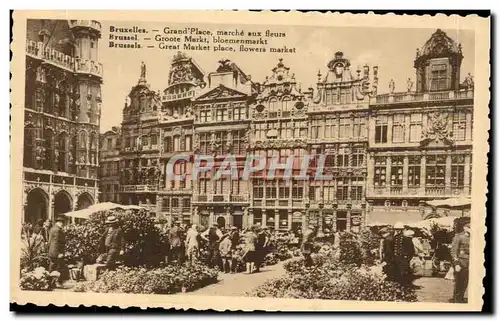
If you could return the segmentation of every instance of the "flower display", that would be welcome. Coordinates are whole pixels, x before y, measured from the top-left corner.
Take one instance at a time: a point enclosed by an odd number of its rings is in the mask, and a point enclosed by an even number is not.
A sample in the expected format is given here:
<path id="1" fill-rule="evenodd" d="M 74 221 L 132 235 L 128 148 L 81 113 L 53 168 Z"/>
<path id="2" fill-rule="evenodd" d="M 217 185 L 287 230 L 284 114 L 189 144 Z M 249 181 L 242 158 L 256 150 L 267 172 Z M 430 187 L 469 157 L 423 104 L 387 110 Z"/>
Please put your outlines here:
<path id="1" fill-rule="evenodd" d="M 38 267 L 33 270 L 29 271 L 25 269 L 21 271 L 21 277 L 19 283 L 19 285 L 22 290 L 41 291 L 52 291 L 55 287 L 55 283 L 60 274 L 56 272 L 49 273 L 44 267 Z"/>
<path id="2" fill-rule="evenodd" d="M 142 267 L 121 267 L 116 270 L 104 272 L 99 280 L 91 282 L 83 283 L 73 289 L 74 292 L 126 293 L 147 294 L 171 294 L 181 292 L 193 291 L 198 288 L 217 282 L 218 272 L 216 269 L 212 269 L 202 264 L 190 264 L 186 265 L 169 265 L 153 269 L 149 269 Z"/>

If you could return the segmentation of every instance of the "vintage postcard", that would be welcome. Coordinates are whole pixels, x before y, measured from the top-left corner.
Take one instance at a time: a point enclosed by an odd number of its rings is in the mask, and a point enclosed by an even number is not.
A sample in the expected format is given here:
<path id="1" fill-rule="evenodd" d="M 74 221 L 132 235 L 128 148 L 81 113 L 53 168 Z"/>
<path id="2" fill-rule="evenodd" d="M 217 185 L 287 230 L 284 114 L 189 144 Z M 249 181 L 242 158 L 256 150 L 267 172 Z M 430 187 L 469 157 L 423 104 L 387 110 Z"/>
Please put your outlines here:
<path id="1" fill-rule="evenodd" d="M 41 305 L 151 307 L 186 309 L 294 311 L 476 311 L 482 308 L 488 163 L 490 19 L 471 15 L 393 15 L 332 13 L 193 11 L 15 11 L 12 50 L 11 302 Z"/>

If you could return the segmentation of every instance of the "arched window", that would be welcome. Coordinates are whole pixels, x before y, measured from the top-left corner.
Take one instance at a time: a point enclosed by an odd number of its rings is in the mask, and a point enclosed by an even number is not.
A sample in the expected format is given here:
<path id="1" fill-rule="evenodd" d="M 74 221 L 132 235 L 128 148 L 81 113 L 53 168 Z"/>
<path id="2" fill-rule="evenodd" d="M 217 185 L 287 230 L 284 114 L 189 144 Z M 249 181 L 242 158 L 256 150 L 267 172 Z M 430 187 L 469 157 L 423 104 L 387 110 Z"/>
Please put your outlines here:
<path id="1" fill-rule="evenodd" d="M 82 131 L 79 135 L 79 148 L 82 149 L 87 149 L 87 136 L 86 132 Z"/>
<path id="2" fill-rule="evenodd" d="M 24 140 L 23 165 L 26 167 L 34 167 L 34 162 L 33 158 L 34 154 L 34 127 L 31 125 L 29 125 L 25 127 L 24 132 Z"/>
<path id="3" fill-rule="evenodd" d="M 278 107 L 277 104 L 277 99 L 275 98 L 271 98 L 269 102 L 269 111 L 270 113 L 277 112 Z"/>
<path id="4" fill-rule="evenodd" d="M 59 134 L 58 141 L 58 171 L 65 172 L 67 171 L 67 151 L 68 153 L 67 146 L 67 134 L 63 132 Z"/>
<path id="5" fill-rule="evenodd" d="M 282 111 L 290 111 L 291 108 L 290 97 L 284 97 L 282 101 Z"/>
<path id="6" fill-rule="evenodd" d="M 96 164 L 97 162 L 97 138 L 95 133 L 91 133 L 90 138 L 90 163 L 92 164 Z"/>
<path id="7" fill-rule="evenodd" d="M 44 142 L 45 154 L 44 165 L 44 169 L 52 169 L 54 159 L 53 155 L 54 155 L 53 145 L 54 145 L 53 133 L 51 129 L 46 129 L 44 132 Z"/>

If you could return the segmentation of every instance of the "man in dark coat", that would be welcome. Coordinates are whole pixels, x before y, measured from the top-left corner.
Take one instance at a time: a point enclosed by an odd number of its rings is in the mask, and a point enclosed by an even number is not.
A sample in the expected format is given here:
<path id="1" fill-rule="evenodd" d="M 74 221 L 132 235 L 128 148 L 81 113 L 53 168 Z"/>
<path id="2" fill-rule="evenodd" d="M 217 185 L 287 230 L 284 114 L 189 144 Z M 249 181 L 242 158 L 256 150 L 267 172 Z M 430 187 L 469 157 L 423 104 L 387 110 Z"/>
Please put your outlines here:
<path id="1" fill-rule="evenodd" d="M 66 271 L 64 258 L 65 242 L 65 234 L 63 228 L 65 220 L 65 216 L 58 216 L 56 219 L 55 224 L 50 230 L 49 235 L 48 256 L 50 261 L 49 268 L 49 272 L 56 271 L 62 274 L 57 282 L 57 286 L 61 286 L 61 282 L 65 279 L 64 275 Z"/>
<path id="2" fill-rule="evenodd" d="M 170 252 L 171 256 L 171 261 L 175 261 L 179 262 L 181 258 L 182 248 L 181 230 L 180 223 L 178 220 L 170 230 L 169 233 Z"/>
<path id="3" fill-rule="evenodd" d="M 268 230 L 267 226 L 259 230 L 257 236 L 256 247 L 255 245 L 256 251 L 256 261 L 255 263 L 256 267 L 255 271 L 258 272 L 260 271 L 260 268 L 264 260 L 267 253 L 267 245 L 269 242 Z"/>
<path id="4" fill-rule="evenodd" d="M 412 273 L 410 267 L 410 261 L 414 255 L 415 251 L 413 243 L 411 238 L 404 235 L 404 224 L 397 222 L 394 227 L 395 233 L 393 240 L 394 269 L 395 277 L 395 281 L 403 285 L 411 286 L 413 280 L 412 277 Z"/>
<path id="5" fill-rule="evenodd" d="M 312 261 L 311 255 L 313 251 L 314 245 L 314 241 L 316 234 L 316 228 L 312 225 L 311 224 L 303 235 L 303 239 L 301 247 L 301 251 L 303 256 L 304 256 L 304 265 L 305 267 L 309 267 L 313 265 L 313 259 Z"/>
<path id="6" fill-rule="evenodd" d="M 387 280 L 393 281 L 395 277 L 394 268 L 394 263 L 393 246 L 394 242 L 393 237 L 393 230 L 389 228 L 385 228 L 380 231 L 382 235 L 380 246 L 380 260 L 384 265 L 383 270 L 386 275 Z"/>
<path id="7" fill-rule="evenodd" d="M 213 267 L 219 264 L 219 255 L 218 251 L 219 247 L 218 245 L 223 236 L 222 232 L 219 228 L 218 224 L 214 223 L 212 227 L 207 229 L 206 231 L 201 234 L 201 236 L 208 244 L 208 251 L 207 264 L 209 267 Z"/>
<path id="8" fill-rule="evenodd" d="M 469 223 L 464 224 L 463 233 L 456 234 L 452 242 L 451 253 L 454 269 L 454 279 L 455 277 L 453 300 L 454 303 L 467 303 L 464 297 L 468 286 L 469 274 L 469 266 L 470 234 L 470 227 Z"/>
<path id="9" fill-rule="evenodd" d="M 122 229 L 118 226 L 118 219 L 114 216 L 109 216 L 106 220 L 107 230 L 101 235 L 101 247 L 105 249 L 106 255 L 106 260 L 105 262 L 108 269 L 116 269 L 116 262 L 120 256 L 124 254 L 124 241 Z"/>

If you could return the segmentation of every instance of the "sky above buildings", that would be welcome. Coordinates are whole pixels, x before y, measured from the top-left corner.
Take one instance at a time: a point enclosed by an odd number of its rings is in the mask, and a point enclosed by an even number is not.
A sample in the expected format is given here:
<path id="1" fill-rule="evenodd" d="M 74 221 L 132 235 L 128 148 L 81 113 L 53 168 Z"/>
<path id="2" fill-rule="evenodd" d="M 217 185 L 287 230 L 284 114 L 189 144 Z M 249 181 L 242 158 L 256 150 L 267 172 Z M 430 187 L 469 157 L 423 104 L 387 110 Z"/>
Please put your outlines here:
<path id="1" fill-rule="evenodd" d="M 102 86 L 103 104 L 101 116 L 101 132 L 107 131 L 113 126 L 121 125 L 122 111 L 126 98 L 132 87 L 137 84 L 140 74 L 141 61 L 147 65 L 147 80 L 151 85 L 151 89 L 163 91 L 167 86 L 171 60 L 177 50 L 153 49 L 144 48 L 138 49 L 129 49 L 109 48 L 109 34 L 110 26 L 129 28 L 135 26 L 142 28 L 162 30 L 166 27 L 176 28 L 197 27 L 213 31 L 224 30 L 267 31 L 286 33 L 286 37 L 278 38 L 268 38 L 274 47 L 296 48 L 296 53 L 269 53 L 190 51 L 186 53 L 194 59 L 206 75 L 216 70 L 220 59 L 229 59 L 236 63 L 244 72 L 251 75 L 253 81 L 261 82 L 271 75 L 271 69 L 276 66 L 279 58 L 283 58 L 283 63 L 288 66 L 303 90 L 311 87 L 316 88 L 318 70 L 324 75 L 328 69 L 327 65 L 337 51 L 342 51 L 345 57 L 351 61 L 351 71 L 355 76 L 357 67 L 367 64 L 371 67 L 379 66 L 379 78 L 378 93 L 388 93 L 390 79 L 394 79 L 397 91 L 406 91 L 408 77 L 415 81 L 415 72 L 413 65 L 417 48 L 421 48 L 436 29 L 371 28 L 270 26 L 262 25 L 219 25 L 202 24 L 136 23 L 101 21 L 103 33 L 99 46 L 98 58 L 104 68 L 104 82 Z M 452 30 L 444 29 L 448 36 L 462 44 L 464 59 L 462 63 L 461 81 L 470 73 L 474 76 L 474 31 L 456 29 Z M 148 44 L 157 45 L 154 41 L 140 41 L 144 46 Z"/>

